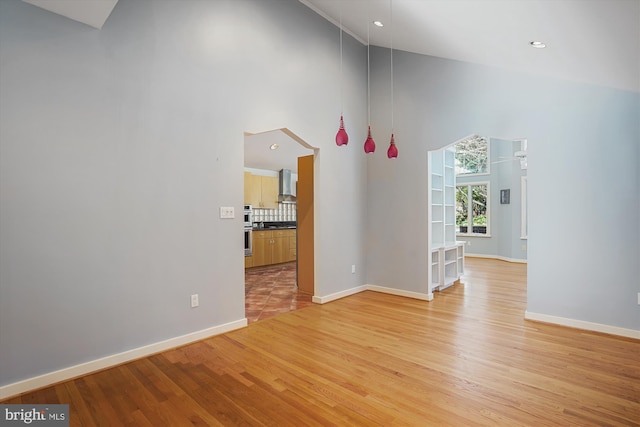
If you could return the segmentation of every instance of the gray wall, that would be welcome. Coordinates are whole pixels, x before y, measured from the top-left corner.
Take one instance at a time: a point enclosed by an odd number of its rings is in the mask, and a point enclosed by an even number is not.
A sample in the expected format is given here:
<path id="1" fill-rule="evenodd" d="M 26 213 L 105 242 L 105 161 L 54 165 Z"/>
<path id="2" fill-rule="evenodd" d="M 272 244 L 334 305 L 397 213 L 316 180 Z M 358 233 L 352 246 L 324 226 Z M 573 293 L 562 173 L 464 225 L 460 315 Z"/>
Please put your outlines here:
<path id="1" fill-rule="evenodd" d="M 286 127 L 320 150 L 317 160 L 317 224 L 322 233 L 316 248 L 318 296 L 362 285 L 365 161 L 355 142 L 343 148 L 334 144 L 341 110 L 339 30 L 296 0 L 184 1 L 120 0 L 103 29 L 99 31 L 16 0 L 1 0 L 0 9 L 0 385 L 244 318 L 244 282 L 241 209 L 243 204 L 243 134 Z M 344 114 L 351 141 L 364 141 L 366 128 L 366 48 L 344 35 Z M 235 220 L 218 220 L 219 206 L 235 206 Z M 188 295 L 199 293 L 200 308 L 190 309 Z M 358 264 L 357 274 L 351 274 L 351 264 Z"/>
<path id="2" fill-rule="evenodd" d="M 427 151 L 441 148 L 469 134 L 498 135 L 507 139 L 528 138 L 529 168 L 528 311 L 626 328 L 640 330 L 640 307 L 637 303 L 637 293 L 640 289 L 638 263 L 640 252 L 638 163 L 640 139 L 640 94 L 623 91 L 396 51 L 394 55 L 395 129 L 399 158 L 391 162 L 382 154 L 369 158 L 367 164 L 367 283 L 420 292 L 427 292 Z M 388 49 L 372 48 L 372 124 L 377 142 L 386 145 L 390 130 L 390 63 Z"/>

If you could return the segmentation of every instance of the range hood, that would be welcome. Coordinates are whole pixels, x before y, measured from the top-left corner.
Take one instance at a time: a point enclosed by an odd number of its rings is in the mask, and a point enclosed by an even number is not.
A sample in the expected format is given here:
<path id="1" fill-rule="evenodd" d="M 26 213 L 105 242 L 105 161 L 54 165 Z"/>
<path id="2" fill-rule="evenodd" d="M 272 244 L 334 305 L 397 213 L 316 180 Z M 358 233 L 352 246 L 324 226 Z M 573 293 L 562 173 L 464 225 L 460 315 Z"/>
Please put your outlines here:
<path id="1" fill-rule="evenodd" d="M 278 201 L 282 203 L 296 203 L 296 183 L 293 179 L 292 175 L 291 170 L 287 169 L 283 169 L 279 171 L 279 190 Z"/>

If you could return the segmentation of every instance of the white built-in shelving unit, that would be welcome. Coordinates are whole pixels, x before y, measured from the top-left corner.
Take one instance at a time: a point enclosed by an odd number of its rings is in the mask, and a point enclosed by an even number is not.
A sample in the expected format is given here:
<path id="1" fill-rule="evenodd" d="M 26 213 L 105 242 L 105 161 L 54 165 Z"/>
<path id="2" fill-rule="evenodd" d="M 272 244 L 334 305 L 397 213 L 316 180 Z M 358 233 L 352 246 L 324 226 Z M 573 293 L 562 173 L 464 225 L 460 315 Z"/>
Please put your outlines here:
<path id="1" fill-rule="evenodd" d="M 430 173 L 429 178 L 429 214 L 431 253 L 431 267 L 429 293 L 442 290 L 450 286 L 459 279 L 464 270 L 464 242 L 457 242 L 455 230 L 456 205 L 455 200 L 456 185 L 455 178 L 455 163 L 453 146 L 436 152 L 429 152 Z"/>

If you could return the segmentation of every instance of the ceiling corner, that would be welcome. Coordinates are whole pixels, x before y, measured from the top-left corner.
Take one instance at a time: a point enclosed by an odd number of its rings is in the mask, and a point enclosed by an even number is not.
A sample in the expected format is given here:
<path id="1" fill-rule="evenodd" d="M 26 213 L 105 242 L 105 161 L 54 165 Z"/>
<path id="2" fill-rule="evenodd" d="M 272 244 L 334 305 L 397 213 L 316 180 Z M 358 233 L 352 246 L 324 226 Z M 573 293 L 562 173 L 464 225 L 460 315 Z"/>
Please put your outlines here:
<path id="1" fill-rule="evenodd" d="M 83 23 L 97 29 L 101 29 L 114 8 L 118 0 L 22 0 L 22 1 L 76 21 Z"/>

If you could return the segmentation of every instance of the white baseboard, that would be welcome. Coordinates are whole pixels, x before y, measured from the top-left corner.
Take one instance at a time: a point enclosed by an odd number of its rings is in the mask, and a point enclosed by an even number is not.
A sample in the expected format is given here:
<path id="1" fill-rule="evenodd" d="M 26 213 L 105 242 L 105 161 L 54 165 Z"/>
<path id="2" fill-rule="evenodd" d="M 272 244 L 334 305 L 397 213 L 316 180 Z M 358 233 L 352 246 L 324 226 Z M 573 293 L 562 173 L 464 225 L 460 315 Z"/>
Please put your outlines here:
<path id="1" fill-rule="evenodd" d="M 629 338 L 640 339 L 640 330 L 636 330 L 601 324 L 579 320 L 543 314 L 525 311 L 525 319 L 575 328 L 585 330 L 604 333 L 614 335 L 621 336 Z"/>
<path id="2" fill-rule="evenodd" d="M 400 296 L 427 301 L 433 300 L 433 293 L 430 294 L 407 291 L 391 288 L 373 285 L 363 285 L 343 291 L 325 296 L 323 297 L 313 296 L 312 301 L 315 303 L 322 304 L 369 290 L 377 292 Z"/>
<path id="3" fill-rule="evenodd" d="M 502 260 L 503 261 L 515 263 L 522 263 L 526 264 L 528 260 L 524 259 L 519 259 L 511 258 L 495 255 L 478 254 L 468 253 L 465 252 L 465 257 L 483 258 L 492 259 Z"/>
<path id="4" fill-rule="evenodd" d="M 176 337 L 116 354 L 55 371 L 0 387 L 0 400 L 78 377 L 144 357 L 200 340 L 247 326 L 247 318 L 224 324 Z"/>
<path id="5" fill-rule="evenodd" d="M 352 295 L 362 292 L 367 290 L 367 286 L 363 285 L 343 291 L 321 297 L 315 296 L 312 297 L 312 302 L 320 304 L 323 304 Z"/>
<path id="6" fill-rule="evenodd" d="M 433 294 L 413 292 L 414 291 L 408 291 L 391 288 L 373 285 L 366 285 L 367 289 L 373 291 L 388 294 L 406 297 L 416 299 L 427 301 L 433 300 Z"/>

